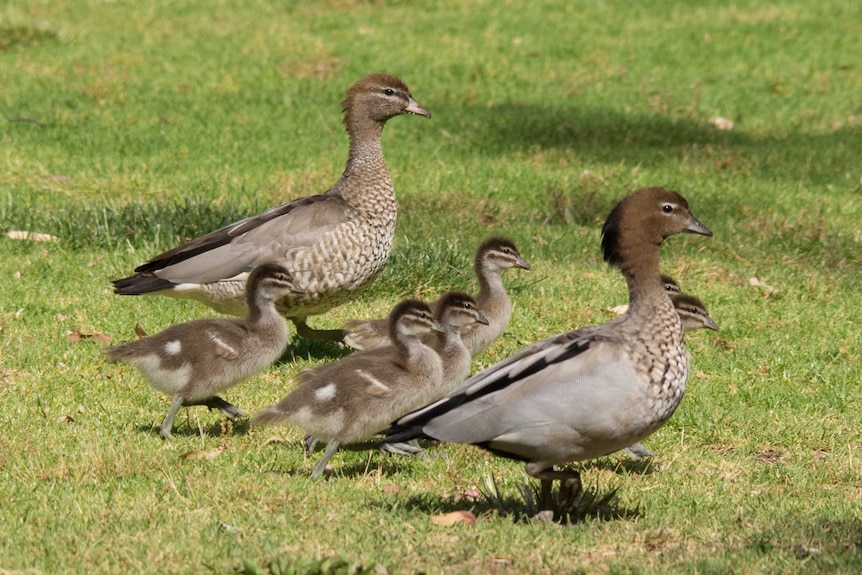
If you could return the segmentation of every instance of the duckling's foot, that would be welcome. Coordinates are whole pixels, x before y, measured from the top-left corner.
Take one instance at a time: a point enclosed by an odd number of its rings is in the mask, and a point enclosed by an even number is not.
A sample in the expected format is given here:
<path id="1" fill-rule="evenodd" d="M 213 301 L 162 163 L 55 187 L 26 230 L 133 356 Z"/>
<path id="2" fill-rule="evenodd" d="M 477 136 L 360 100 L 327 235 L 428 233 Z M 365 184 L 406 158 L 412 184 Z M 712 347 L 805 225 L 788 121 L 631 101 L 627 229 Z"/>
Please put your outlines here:
<path id="1" fill-rule="evenodd" d="M 334 330 L 317 330 L 309 327 L 304 319 L 300 320 L 295 318 L 293 320 L 298 335 L 306 339 L 335 341 L 342 342 L 346 335 L 346 331 L 338 329 Z"/>
<path id="2" fill-rule="evenodd" d="M 381 452 L 407 456 L 418 456 L 424 459 L 428 458 L 423 448 L 418 444 L 418 440 L 412 440 L 408 442 L 390 443 L 385 443 L 379 448 Z"/>
<path id="3" fill-rule="evenodd" d="M 623 450 L 626 454 L 634 460 L 637 461 L 644 460 L 642 459 L 653 457 L 654 453 L 648 448 L 640 443 L 637 443 L 628 447 Z"/>
<path id="4" fill-rule="evenodd" d="M 234 420 L 238 417 L 246 417 L 245 413 L 237 407 L 217 396 L 213 396 L 202 400 L 186 401 L 183 405 L 187 406 L 200 405 L 208 407 L 210 410 L 217 409 L 224 415 L 231 420 Z"/>
<path id="5" fill-rule="evenodd" d="M 336 452 L 340 444 L 339 440 L 331 440 L 328 444 L 321 459 L 315 466 L 312 472 L 311 478 L 314 479 L 322 475 L 329 460 Z"/>
<path id="6" fill-rule="evenodd" d="M 154 427 L 159 431 L 159 435 L 164 439 L 172 439 L 171 428 L 163 425 L 159 425 Z"/>
<path id="7" fill-rule="evenodd" d="M 314 448 L 319 441 L 318 438 L 310 434 L 309 434 L 304 437 L 302 442 L 303 448 L 305 455 L 312 455 Z"/>

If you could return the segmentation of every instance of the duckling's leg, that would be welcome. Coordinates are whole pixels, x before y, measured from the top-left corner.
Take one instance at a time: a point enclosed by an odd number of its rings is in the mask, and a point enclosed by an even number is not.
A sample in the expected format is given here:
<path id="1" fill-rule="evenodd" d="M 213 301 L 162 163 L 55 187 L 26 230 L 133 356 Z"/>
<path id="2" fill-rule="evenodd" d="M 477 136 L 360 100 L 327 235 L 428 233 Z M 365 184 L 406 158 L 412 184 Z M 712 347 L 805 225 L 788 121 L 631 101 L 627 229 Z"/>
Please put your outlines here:
<path id="1" fill-rule="evenodd" d="M 296 331 L 299 336 L 308 339 L 338 341 L 342 341 L 346 335 L 345 331 L 340 329 L 332 330 L 318 330 L 308 327 L 306 318 L 291 318 L 296 328 Z"/>
<path id="2" fill-rule="evenodd" d="M 640 443 L 637 443 L 628 447 L 623 450 L 626 454 L 634 460 L 639 461 L 643 459 L 653 457 L 654 453 L 648 448 Z"/>
<path id="3" fill-rule="evenodd" d="M 321 459 L 315 466 L 311 476 L 313 479 L 318 477 L 323 473 L 330 458 L 335 454 L 338 449 L 340 442 L 336 440 L 331 440 L 328 444 Z"/>
<path id="4" fill-rule="evenodd" d="M 390 453 L 398 455 L 413 456 L 419 456 L 423 458 L 427 458 L 423 448 L 419 445 L 418 440 L 413 439 L 407 442 L 389 443 L 385 443 L 380 447 L 380 451 L 386 453 Z"/>
<path id="5" fill-rule="evenodd" d="M 217 396 L 210 397 L 200 400 L 188 400 L 183 402 L 183 406 L 194 406 L 198 405 L 208 407 L 210 410 L 217 409 L 228 418 L 232 420 L 238 417 L 246 417 L 245 413 L 237 407 Z"/>
<path id="6" fill-rule="evenodd" d="M 184 404 L 184 400 L 182 396 L 178 395 L 175 395 L 172 401 L 167 415 L 160 426 L 158 426 L 160 436 L 166 439 L 170 439 L 172 436 L 171 431 L 175 417 L 179 410 Z"/>
<path id="7" fill-rule="evenodd" d="M 319 441 L 320 440 L 311 434 L 307 434 L 303 439 L 303 448 L 306 455 L 312 455 L 314 448 Z"/>

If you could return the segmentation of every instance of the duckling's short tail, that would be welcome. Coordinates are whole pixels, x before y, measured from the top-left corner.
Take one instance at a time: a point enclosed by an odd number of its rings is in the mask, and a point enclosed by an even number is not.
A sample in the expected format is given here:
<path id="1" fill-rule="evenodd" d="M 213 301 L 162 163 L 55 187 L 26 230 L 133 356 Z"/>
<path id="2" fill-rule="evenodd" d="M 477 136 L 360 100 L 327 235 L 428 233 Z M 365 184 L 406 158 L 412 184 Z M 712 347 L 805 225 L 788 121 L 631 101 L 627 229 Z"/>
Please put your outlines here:
<path id="1" fill-rule="evenodd" d="M 253 416 L 251 420 L 251 425 L 257 426 L 268 425 L 277 425 L 287 422 L 290 414 L 279 408 L 278 405 L 272 405 L 257 411 Z"/>

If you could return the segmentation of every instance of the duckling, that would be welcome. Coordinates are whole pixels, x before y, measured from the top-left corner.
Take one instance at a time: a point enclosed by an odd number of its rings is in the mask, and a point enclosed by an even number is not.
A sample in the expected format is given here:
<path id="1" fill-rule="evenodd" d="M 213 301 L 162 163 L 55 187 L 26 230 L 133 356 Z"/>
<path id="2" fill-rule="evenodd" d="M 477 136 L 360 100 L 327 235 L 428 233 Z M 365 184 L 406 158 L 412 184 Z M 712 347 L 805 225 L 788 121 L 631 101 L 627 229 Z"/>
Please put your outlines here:
<path id="1" fill-rule="evenodd" d="M 277 263 L 265 263 L 256 267 L 251 273 L 246 293 L 248 313 L 245 319 L 212 318 L 196 320 L 172 326 L 157 334 L 117 346 L 106 348 L 105 353 L 110 360 L 127 363 L 138 369 L 149 384 L 155 389 L 174 397 L 167 415 L 158 429 L 162 438 L 170 438 L 175 416 L 182 406 L 202 405 L 219 410 L 230 419 L 245 415 L 242 411 L 215 395 L 258 373 L 280 357 L 287 345 L 289 334 L 286 321 L 276 310 L 274 302 L 287 294 L 303 292 L 287 268 Z"/>
<path id="2" fill-rule="evenodd" d="M 448 292 L 439 298 L 432 306 L 435 315 L 445 331 L 432 333 L 431 347 L 440 355 L 443 365 L 443 377 L 441 389 L 434 400 L 438 399 L 460 384 L 469 376 L 472 360 L 471 350 L 467 348 L 462 335 L 468 333 L 477 325 L 487 326 L 489 321 L 484 314 L 480 312 L 476 300 L 468 294 L 459 292 Z"/>
<path id="3" fill-rule="evenodd" d="M 405 83 L 395 76 L 377 73 L 364 77 L 350 88 L 342 104 L 345 125 L 350 141 L 349 154 L 342 177 L 324 194 L 293 200 L 227 226 L 156 256 L 135 269 L 134 275 L 113 281 L 115 292 L 121 295 L 156 294 L 197 300 L 223 313 L 241 316 L 246 312 L 244 292 L 249 269 L 263 261 L 274 260 L 282 263 L 305 289 L 302 293 L 293 292 L 283 295 L 277 303 L 278 310 L 296 325 L 297 332 L 301 337 L 340 340 L 344 335 L 342 330 L 313 330 L 306 324 L 309 316 L 322 314 L 360 294 L 386 265 L 391 251 L 397 211 L 397 202 L 382 150 L 381 135 L 386 121 L 400 114 L 415 114 L 430 118 L 430 113 L 415 101 Z"/>
<path id="4" fill-rule="evenodd" d="M 493 237 L 485 240 L 480 244 L 475 254 L 473 268 L 479 284 L 479 291 L 475 298 L 479 310 L 487 319 L 489 323 L 475 322 L 461 334 L 466 346 L 469 350 L 474 359 L 503 333 L 511 317 L 512 303 L 502 282 L 501 273 L 507 269 L 518 268 L 530 271 L 530 265 L 521 255 L 514 242 L 506 238 Z M 357 349 L 371 349 L 388 343 L 385 320 L 351 320 L 345 324 L 346 330 L 345 343 Z"/>
<path id="5" fill-rule="evenodd" d="M 719 327 L 709 315 L 703 302 L 695 296 L 677 291 L 669 294 L 678 314 L 685 334 L 693 330 L 705 328 L 718 331 Z M 633 459 L 638 460 L 654 456 L 653 452 L 641 443 L 637 443 L 622 450 Z M 678 284 L 671 279 L 669 283 L 665 281 L 666 276 L 662 276 L 666 290 L 669 285 L 674 285 L 679 290 Z"/>
<path id="6" fill-rule="evenodd" d="M 443 378 L 443 363 L 438 353 L 423 341 L 432 331 L 443 332 L 443 328 L 428 305 L 418 300 L 409 299 L 397 304 L 389 315 L 391 345 L 371 350 L 358 351 L 334 362 L 301 373 L 296 377 L 300 385 L 279 402 L 261 410 L 253 418 L 252 425 L 291 423 L 327 442 L 327 448 L 312 472 L 313 479 L 320 476 L 341 443 L 353 443 L 367 439 L 392 420 L 427 402 L 439 392 Z"/>
<path id="7" fill-rule="evenodd" d="M 471 377 L 445 397 L 401 418 L 383 432 L 385 439 L 369 443 L 368 447 L 420 438 L 476 445 L 498 456 L 525 461 L 527 474 L 540 479 L 543 509 L 552 509 L 551 489 L 554 479 L 568 490 L 581 485 L 578 472 L 555 469 L 557 465 L 599 457 L 632 445 L 659 429 L 675 411 L 684 393 L 689 366 L 681 322 L 662 284 L 659 269 L 659 247 L 666 237 L 685 232 L 712 236 L 712 232 L 693 216 L 685 199 L 679 193 L 662 188 L 646 188 L 631 193 L 613 208 L 602 229 L 603 259 L 620 270 L 629 285 L 630 303 L 627 313 L 608 323 L 560 334 L 537 343 Z"/>

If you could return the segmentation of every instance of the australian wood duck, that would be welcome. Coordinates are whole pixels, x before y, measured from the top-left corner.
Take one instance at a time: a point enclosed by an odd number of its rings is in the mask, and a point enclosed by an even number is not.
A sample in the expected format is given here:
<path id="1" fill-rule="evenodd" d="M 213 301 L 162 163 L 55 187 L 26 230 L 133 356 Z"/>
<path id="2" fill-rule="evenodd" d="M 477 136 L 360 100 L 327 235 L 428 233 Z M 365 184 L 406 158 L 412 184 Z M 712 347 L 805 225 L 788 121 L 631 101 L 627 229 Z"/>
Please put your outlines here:
<path id="1" fill-rule="evenodd" d="M 476 445 L 499 456 L 525 461 L 527 474 L 541 479 L 543 508 L 551 507 L 551 484 L 556 478 L 569 487 L 580 484 L 577 472 L 555 469 L 557 465 L 599 457 L 636 443 L 661 427 L 674 412 L 684 393 L 688 364 L 681 322 L 663 286 L 659 271 L 659 247 L 665 238 L 685 231 L 710 236 L 711 232 L 692 215 L 685 199 L 679 193 L 661 188 L 645 188 L 632 193 L 615 206 L 602 228 L 602 247 L 605 260 L 620 270 L 629 287 L 630 307 L 624 315 L 608 323 L 560 334 L 535 344 L 473 376 L 442 399 L 401 418 L 383 432 L 387 438 L 369 445 L 423 438 Z"/>
<path id="2" fill-rule="evenodd" d="M 511 317 L 512 304 L 501 278 L 501 274 L 504 270 L 514 268 L 529 270 L 531 266 L 520 254 L 515 244 L 509 238 L 493 237 L 485 240 L 480 244 L 475 254 L 473 268 L 479 284 L 479 291 L 475 297 L 478 308 L 488 321 L 487 325 L 479 322 L 467 327 L 462 336 L 465 345 L 474 358 L 482 352 L 503 333 Z M 345 343 L 357 349 L 368 349 L 388 344 L 386 320 L 377 320 L 352 320 L 346 323 Z"/>
<path id="3" fill-rule="evenodd" d="M 261 371 L 280 357 L 287 345 L 289 336 L 287 322 L 276 310 L 274 301 L 290 293 L 302 293 L 285 266 L 273 263 L 265 263 L 256 267 L 250 275 L 246 293 L 248 313 L 246 319 L 230 318 L 213 318 L 197 320 L 175 325 L 154 335 L 124 344 L 107 348 L 104 352 L 109 359 L 129 364 L 137 368 L 152 387 L 174 397 L 167 415 L 159 429 L 161 437 L 170 438 L 176 414 L 182 406 L 202 405 L 218 410 L 231 419 L 244 415 L 240 410 L 216 395 Z"/>
<path id="4" fill-rule="evenodd" d="M 302 293 L 284 295 L 276 304 L 280 312 L 295 323 L 300 336 L 333 339 L 344 337 L 341 330 L 313 330 L 306 325 L 307 316 L 321 314 L 351 299 L 363 290 L 385 266 L 391 251 L 397 211 L 396 199 L 382 150 L 381 135 L 385 122 L 395 116 L 408 113 L 430 117 L 430 113 L 415 101 L 406 85 L 397 77 L 384 74 L 370 74 L 352 86 L 342 104 L 345 126 L 349 136 L 349 154 L 342 177 L 325 193 L 288 202 L 225 227 L 156 256 L 137 268 L 134 275 L 113 281 L 116 293 L 123 295 L 157 294 L 198 300 L 222 313 L 241 315 L 245 313 L 244 293 L 248 272 L 261 262 L 272 260 L 282 262 L 306 290 Z"/>
<path id="5" fill-rule="evenodd" d="M 397 417 L 440 396 L 439 390 L 443 380 L 443 366 L 439 354 L 423 341 L 431 331 L 444 331 L 428 305 L 417 300 L 405 300 L 394 307 L 389 316 L 392 345 L 370 350 L 358 351 L 339 360 L 298 374 L 297 379 L 299 386 L 279 402 L 263 409 L 254 416 L 252 423 L 258 425 L 290 423 L 301 428 L 314 437 L 327 442 L 327 447 L 321 459 L 314 468 L 312 478 L 321 475 L 340 444 L 365 440 Z"/>

